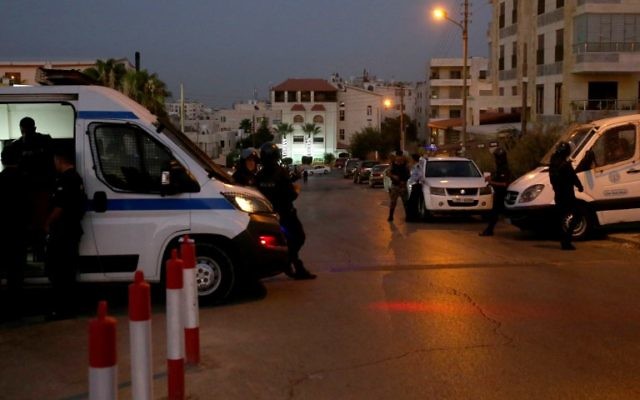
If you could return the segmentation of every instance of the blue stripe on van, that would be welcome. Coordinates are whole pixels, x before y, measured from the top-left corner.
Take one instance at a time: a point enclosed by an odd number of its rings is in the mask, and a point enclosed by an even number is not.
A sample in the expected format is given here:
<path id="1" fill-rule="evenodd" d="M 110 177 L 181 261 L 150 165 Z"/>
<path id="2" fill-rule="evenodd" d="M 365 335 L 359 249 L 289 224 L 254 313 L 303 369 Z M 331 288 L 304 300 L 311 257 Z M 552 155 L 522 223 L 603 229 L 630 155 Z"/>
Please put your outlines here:
<path id="1" fill-rule="evenodd" d="M 198 198 L 194 199 L 114 199 L 108 200 L 107 211 L 143 211 L 176 210 L 225 210 L 234 209 L 232 204 L 224 198 Z"/>
<path id="2" fill-rule="evenodd" d="M 135 114 L 129 111 L 78 111 L 78 119 L 135 119 L 135 120 L 139 119 Z"/>

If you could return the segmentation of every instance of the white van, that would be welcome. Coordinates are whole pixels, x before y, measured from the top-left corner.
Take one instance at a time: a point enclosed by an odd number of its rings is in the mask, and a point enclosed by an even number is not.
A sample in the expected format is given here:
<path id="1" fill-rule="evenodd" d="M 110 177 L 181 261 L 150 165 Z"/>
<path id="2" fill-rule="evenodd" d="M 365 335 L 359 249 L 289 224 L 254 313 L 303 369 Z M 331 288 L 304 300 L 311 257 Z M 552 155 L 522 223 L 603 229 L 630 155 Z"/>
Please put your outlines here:
<path id="1" fill-rule="evenodd" d="M 580 210 L 580 221 L 574 233 L 576 239 L 585 238 L 598 227 L 614 224 L 640 221 L 640 159 L 639 154 L 640 130 L 640 114 L 602 119 L 588 124 L 573 126 L 558 140 L 569 142 L 573 149 L 571 156 L 572 163 L 584 187 L 584 192 L 576 192 Z M 554 215 L 554 193 L 549 181 L 548 164 L 555 145 L 542 160 L 541 166 L 519 178 L 509 186 L 505 202 L 506 207 L 512 223 L 522 229 L 545 229 L 558 220 Z M 562 228 L 566 229 L 569 220 L 562 222 Z"/>
<path id="2" fill-rule="evenodd" d="M 200 294 L 219 299 L 225 298 L 242 278 L 259 278 L 278 274 L 287 264 L 287 248 L 277 217 L 268 201 L 258 191 L 233 185 L 228 175 L 182 133 L 167 122 L 161 122 L 145 108 L 118 92 L 108 88 L 95 86 L 0 87 L 0 143 L 5 144 L 20 137 L 19 120 L 27 115 L 35 120 L 38 132 L 51 135 L 57 145 L 75 146 L 77 170 L 83 178 L 89 202 L 83 222 L 78 280 L 85 282 L 131 281 L 135 270 L 142 270 L 150 282 L 162 281 L 165 262 L 183 235 L 187 234 L 196 241 L 198 290 Z"/>

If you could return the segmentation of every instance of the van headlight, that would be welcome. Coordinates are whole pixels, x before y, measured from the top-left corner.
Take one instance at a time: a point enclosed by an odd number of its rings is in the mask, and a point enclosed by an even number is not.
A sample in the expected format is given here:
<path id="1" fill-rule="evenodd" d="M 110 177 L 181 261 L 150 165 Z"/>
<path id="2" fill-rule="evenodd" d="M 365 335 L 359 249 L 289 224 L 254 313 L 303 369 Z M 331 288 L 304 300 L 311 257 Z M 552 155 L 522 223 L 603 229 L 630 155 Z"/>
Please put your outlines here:
<path id="1" fill-rule="evenodd" d="M 222 195 L 238 210 L 248 213 L 274 213 L 272 205 L 265 199 L 241 193 L 227 192 L 223 192 Z"/>
<path id="2" fill-rule="evenodd" d="M 490 195 L 492 194 L 492 190 L 491 186 L 488 185 L 479 189 L 479 195 Z"/>
<path id="3" fill-rule="evenodd" d="M 529 187 L 525 190 L 524 190 L 520 196 L 519 203 L 525 203 L 530 202 L 536 199 L 540 194 L 543 190 L 545 186 L 542 184 L 537 184 Z"/>

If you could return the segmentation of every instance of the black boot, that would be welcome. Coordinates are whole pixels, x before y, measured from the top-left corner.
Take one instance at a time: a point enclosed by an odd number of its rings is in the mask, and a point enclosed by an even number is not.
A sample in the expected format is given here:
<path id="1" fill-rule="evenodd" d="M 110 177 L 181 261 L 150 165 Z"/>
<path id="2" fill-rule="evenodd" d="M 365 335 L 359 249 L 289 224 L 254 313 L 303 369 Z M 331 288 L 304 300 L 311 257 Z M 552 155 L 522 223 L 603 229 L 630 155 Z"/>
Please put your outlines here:
<path id="1" fill-rule="evenodd" d="M 317 276 L 306 269 L 303 264 L 302 260 L 296 260 L 292 263 L 295 267 L 295 275 L 292 277 L 297 280 L 306 280 L 315 279 Z"/>
<path id="2" fill-rule="evenodd" d="M 390 208 L 389 213 L 389 215 L 387 221 L 393 221 L 394 219 L 393 215 L 394 213 L 394 208 Z"/>

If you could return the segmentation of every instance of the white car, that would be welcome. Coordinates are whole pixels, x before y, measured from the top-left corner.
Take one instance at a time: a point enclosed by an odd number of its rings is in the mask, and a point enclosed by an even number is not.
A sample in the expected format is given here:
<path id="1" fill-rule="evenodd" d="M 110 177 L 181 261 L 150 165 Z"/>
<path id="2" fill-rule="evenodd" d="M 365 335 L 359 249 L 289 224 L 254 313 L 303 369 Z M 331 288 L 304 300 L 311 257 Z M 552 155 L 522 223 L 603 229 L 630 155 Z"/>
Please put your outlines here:
<path id="1" fill-rule="evenodd" d="M 326 174 L 330 173 L 330 168 L 327 166 L 321 165 L 317 165 L 307 169 L 308 175 L 316 175 Z"/>
<path id="2" fill-rule="evenodd" d="M 493 191 L 476 164 L 470 159 L 459 157 L 448 157 L 429 158 L 423 167 L 424 175 L 421 179 L 422 189 L 422 195 L 418 197 L 418 201 L 411 203 L 409 207 L 414 207 L 413 214 L 422 220 L 435 214 L 485 214 L 493 208 Z M 414 182 L 410 181 L 408 187 L 410 195 Z"/>

